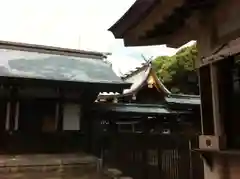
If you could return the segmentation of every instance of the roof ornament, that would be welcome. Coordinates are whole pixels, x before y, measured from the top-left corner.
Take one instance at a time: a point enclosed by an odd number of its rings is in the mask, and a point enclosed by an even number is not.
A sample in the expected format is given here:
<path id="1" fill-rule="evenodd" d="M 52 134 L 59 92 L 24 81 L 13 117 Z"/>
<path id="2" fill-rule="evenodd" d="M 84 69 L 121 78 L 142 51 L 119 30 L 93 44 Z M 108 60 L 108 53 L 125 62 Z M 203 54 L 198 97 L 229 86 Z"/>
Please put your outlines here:
<path id="1" fill-rule="evenodd" d="M 123 78 L 124 74 L 124 72 L 123 74 L 120 68 L 118 68 L 117 71 L 119 74 L 120 78 Z"/>
<path id="2" fill-rule="evenodd" d="M 136 98 L 136 95 L 135 94 L 132 96 L 132 100 L 134 100 L 135 102 Z"/>
<path id="3" fill-rule="evenodd" d="M 142 53 L 141 55 L 144 61 L 145 62 L 141 63 L 141 66 L 135 67 L 137 68 L 133 69 L 126 73 L 122 75 L 121 76 L 122 79 L 125 80 L 131 76 L 133 76 L 133 74 L 138 73 L 136 72 L 143 71 L 145 72 L 149 69 L 145 67 L 150 67 L 152 63 L 153 56 L 148 59 L 146 58 L 145 57 Z"/>
<path id="4" fill-rule="evenodd" d="M 141 54 L 142 57 L 145 62 L 146 62 L 145 65 L 151 65 L 153 58 L 153 56 L 152 56 L 148 59 L 147 60 L 143 54 Z"/>

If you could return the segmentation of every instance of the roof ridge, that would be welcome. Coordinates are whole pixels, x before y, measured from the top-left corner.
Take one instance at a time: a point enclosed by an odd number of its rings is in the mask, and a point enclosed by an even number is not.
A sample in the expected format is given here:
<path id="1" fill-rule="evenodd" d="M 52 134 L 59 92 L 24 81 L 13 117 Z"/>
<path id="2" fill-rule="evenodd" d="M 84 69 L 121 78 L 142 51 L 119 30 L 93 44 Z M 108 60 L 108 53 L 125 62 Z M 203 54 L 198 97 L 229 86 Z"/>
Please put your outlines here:
<path id="1" fill-rule="evenodd" d="M 91 56 L 96 58 L 97 59 L 105 59 L 111 53 L 102 52 L 90 51 L 77 49 L 65 48 L 53 46 L 43 45 L 27 43 L 18 42 L 8 41 L 4 41 L 0 40 L 0 49 L 7 49 L 32 52 L 42 53 L 59 55 L 78 56 L 78 57 L 83 56 Z"/>
<path id="2" fill-rule="evenodd" d="M 131 70 L 130 70 L 122 76 L 120 77 L 124 80 L 125 80 L 137 74 L 146 68 L 151 66 L 153 64 L 146 62 L 145 63 L 141 63 L 141 66 L 137 66 Z"/>

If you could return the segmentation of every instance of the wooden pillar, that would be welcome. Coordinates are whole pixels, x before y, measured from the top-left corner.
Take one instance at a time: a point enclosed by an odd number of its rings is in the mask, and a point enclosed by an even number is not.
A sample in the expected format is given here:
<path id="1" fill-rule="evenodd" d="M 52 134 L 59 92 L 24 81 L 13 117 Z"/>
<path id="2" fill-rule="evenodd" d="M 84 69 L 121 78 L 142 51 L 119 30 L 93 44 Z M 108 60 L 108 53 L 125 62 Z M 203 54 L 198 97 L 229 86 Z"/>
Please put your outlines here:
<path id="1" fill-rule="evenodd" d="M 55 130 L 58 130 L 59 117 L 60 115 L 59 116 L 60 112 L 60 105 L 59 101 L 57 101 L 55 107 Z"/>
<path id="2" fill-rule="evenodd" d="M 6 119 L 7 109 L 6 111 L 7 107 L 7 103 L 6 99 L 0 99 L 1 100 L 0 107 L 1 108 L 0 111 L 1 112 L 0 115 L 1 116 L 0 119 L 0 136 L 6 129 Z"/>
<path id="3" fill-rule="evenodd" d="M 20 102 L 18 101 L 16 101 L 15 112 L 15 116 L 14 120 L 15 118 L 14 123 L 14 130 L 17 131 L 19 127 L 19 116 L 20 106 Z"/>
<path id="4" fill-rule="evenodd" d="M 215 136 L 223 136 L 224 134 L 223 122 L 220 117 L 219 100 L 218 80 L 218 66 L 215 64 L 210 64 L 211 83 L 212 93 L 213 115 L 214 133 Z"/>
<path id="5" fill-rule="evenodd" d="M 79 101 L 84 102 L 84 106 L 83 104 L 81 109 L 82 113 L 82 118 L 80 122 L 81 130 L 84 134 L 84 143 L 85 147 L 84 147 L 86 151 L 91 152 L 91 147 L 92 149 L 91 142 L 92 144 L 91 140 L 93 139 L 92 135 L 93 131 L 92 132 L 93 121 L 93 117 L 94 115 L 92 114 L 90 109 L 91 109 L 92 102 L 94 101 L 97 95 L 97 93 L 91 89 L 84 89 L 86 90 L 82 91 L 81 96 L 79 100 Z"/>
<path id="6" fill-rule="evenodd" d="M 81 112 L 81 119 L 79 125 L 80 123 L 81 130 L 84 134 L 84 141 L 83 139 L 84 150 L 88 152 L 91 152 L 91 117 L 89 109 L 90 108 L 90 104 L 88 100 L 88 94 L 85 92 L 83 92 L 81 98 L 78 100 L 84 101 L 84 105 L 82 105 Z"/>
<path id="7" fill-rule="evenodd" d="M 57 126 L 57 131 L 59 132 L 63 131 L 63 103 L 64 101 L 63 96 L 63 92 L 60 88 L 58 91 L 59 96 L 58 105 L 58 111 L 56 111 L 58 118 L 57 121 L 58 119 Z"/>
<path id="8" fill-rule="evenodd" d="M 225 148 L 226 147 L 225 136 L 225 131 L 224 122 L 222 114 L 223 114 L 223 110 L 220 101 L 222 100 L 220 96 L 220 92 L 221 92 L 220 88 L 221 80 L 219 74 L 223 72 L 220 69 L 219 62 L 218 62 L 199 68 L 207 68 L 210 70 L 209 71 L 210 86 L 205 85 L 206 88 L 210 89 L 211 93 L 212 94 L 208 96 L 209 103 L 206 103 L 203 98 L 206 96 L 204 86 L 201 86 L 202 109 L 202 126 L 203 127 L 202 131 L 204 135 L 210 135 L 217 140 L 219 145 L 215 147 L 211 150 L 221 150 Z M 211 160 L 211 166 L 205 159 L 204 162 L 204 175 L 205 179 L 221 179 L 224 173 L 224 172 L 228 169 L 223 167 L 226 162 L 222 156 L 218 155 L 214 155 L 211 153 L 208 154 L 208 159 Z M 213 130 L 212 133 L 206 133 L 206 128 L 209 127 L 204 124 L 204 122 L 208 121 L 210 120 L 213 122 L 209 124 Z M 205 82 L 209 81 L 207 77 L 202 73 L 200 76 Z M 212 105 L 207 108 L 211 109 L 211 110 L 206 109 L 207 104 L 208 105 L 210 104 Z M 211 113 L 212 112 L 211 116 L 207 113 Z M 206 110 L 204 112 L 204 107 Z M 224 59 L 227 60 L 231 60 L 229 59 Z"/>
<path id="9" fill-rule="evenodd" d="M 144 143 L 142 143 L 143 155 L 143 172 L 142 170 L 143 174 L 142 172 L 143 176 L 143 179 L 147 179 L 148 177 L 148 147 L 147 147 L 148 145 L 146 143 L 148 138 L 149 132 L 149 124 L 147 119 L 147 117 L 144 121 L 143 139 Z"/>
<path id="10" fill-rule="evenodd" d="M 5 129 L 7 132 L 10 128 L 10 120 L 11 106 L 11 102 L 9 101 L 7 101 L 6 108 L 6 114 L 5 125 Z"/>
<path id="11" fill-rule="evenodd" d="M 84 111 L 83 117 L 85 130 L 84 129 L 86 136 L 86 148 L 87 152 L 92 152 L 92 141 L 91 143 L 92 137 L 92 121 L 91 117 L 93 116 L 90 115 L 89 106 L 85 108 Z"/>
<path id="12" fill-rule="evenodd" d="M 10 87 L 10 100 L 8 104 L 7 105 L 7 115 L 6 130 L 10 131 L 11 132 L 18 128 L 18 122 L 19 108 L 19 104 L 17 100 L 17 88 L 12 87 L 11 89 Z"/>
<path id="13" fill-rule="evenodd" d="M 199 84 L 200 88 L 201 104 L 201 131 L 202 135 L 213 135 L 214 133 L 213 114 L 212 92 L 211 77 L 211 71 L 209 66 L 204 66 L 199 69 Z"/>
<path id="14" fill-rule="evenodd" d="M 60 119 L 59 121 L 60 117 L 60 103 L 61 99 L 60 101 L 61 97 L 59 88 L 57 88 L 57 96 L 58 98 L 55 105 L 55 130 L 58 131 L 59 129 L 59 125 Z"/>
<path id="15" fill-rule="evenodd" d="M 117 118 L 111 115 L 106 117 L 110 118 L 110 124 L 109 129 L 110 127 L 109 135 L 111 142 L 112 140 L 113 146 L 113 157 L 110 157 L 114 159 L 113 163 L 114 162 L 119 160 L 119 153 L 122 151 L 119 151 L 119 147 L 118 146 L 119 142 L 117 141 L 119 141 L 119 137 L 117 136 L 121 135 L 119 133 L 119 129 L 118 129 L 119 127 L 117 123 L 116 122 Z M 112 145 L 111 147 L 110 145 L 110 151 L 111 149 Z M 114 119 L 111 119 L 112 118 Z"/>

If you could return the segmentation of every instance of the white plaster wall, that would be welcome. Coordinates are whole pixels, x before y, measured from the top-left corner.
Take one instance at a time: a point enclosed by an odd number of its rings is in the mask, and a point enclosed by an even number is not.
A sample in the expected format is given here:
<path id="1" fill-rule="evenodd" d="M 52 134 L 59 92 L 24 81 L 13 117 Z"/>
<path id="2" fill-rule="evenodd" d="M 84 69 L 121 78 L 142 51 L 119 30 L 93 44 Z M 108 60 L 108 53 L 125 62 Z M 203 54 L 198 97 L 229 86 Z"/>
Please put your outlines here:
<path id="1" fill-rule="evenodd" d="M 76 131 L 80 130 L 81 111 L 81 106 L 78 104 L 74 104 L 68 103 L 64 105 L 63 110 L 63 130 L 67 130 Z"/>

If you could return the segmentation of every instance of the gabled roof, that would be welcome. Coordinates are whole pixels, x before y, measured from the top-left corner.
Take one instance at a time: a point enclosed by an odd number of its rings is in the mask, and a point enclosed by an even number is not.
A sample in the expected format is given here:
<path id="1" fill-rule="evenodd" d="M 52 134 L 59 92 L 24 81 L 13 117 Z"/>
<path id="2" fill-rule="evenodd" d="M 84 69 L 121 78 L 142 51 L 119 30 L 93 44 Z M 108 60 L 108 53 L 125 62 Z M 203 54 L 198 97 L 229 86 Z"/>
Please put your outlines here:
<path id="1" fill-rule="evenodd" d="M 125 89 L 122 93 L 100 93 L 98 97 L 98 99 L 103 99 L 116 98 L 126 96 L 130 96 L 137 92 L 139 90 L 145 85 L 151 73 L 151 76 L 152 74 L 154 79 L 157 83 L 157 89 L 165 93 L 165 95 L 171 94 L 170 93 L 170 92 L 162 83 L 158 78 L 152 67 L 152 64 L 150 63 L 144 63 L 143 62 L 142 67 L 138 67 L 126 74 L 122 76 L 123 81 L 127 83 L 131 83 L 132 84 L 130 88 L 129 89 Z"/>
<path id="2" fill-rule="evenodd" d="M 113 71 L 110 64 L 105 60 L 106 56 L 105 53 L 83 51 L 79 50 L 60 48 L 37 45 L 26 44 L 9 42 L 0 41 L 0 77 L 9 77 L 26 79 L 45 80 L 72 82 L 95 83 L 113 84 L 120 85 L 119 88 L 123 89 L 130 85 L 122 81 Z"/>
<path id="3" fill-rule="evenodd" d="M 126 96 L 133 95 L 133 93 L 140 89 L 146 80 L 147 80 L 151 70 L 151 67 L 147 65 L 144 65 L 140 68 L 136 68 L 136 70 L 131 72 L 135 74 L 134 75 L 130 74 L 124 75 L 122 78 L 122 79 L 124 82 L 132 84 L 129 88 L 123 90 L 122 93 L 114 93 L 112 92 L 108 93 L 104 92 L 99 94 L 98 99 L 103 99 L 116 98 Z"/>

